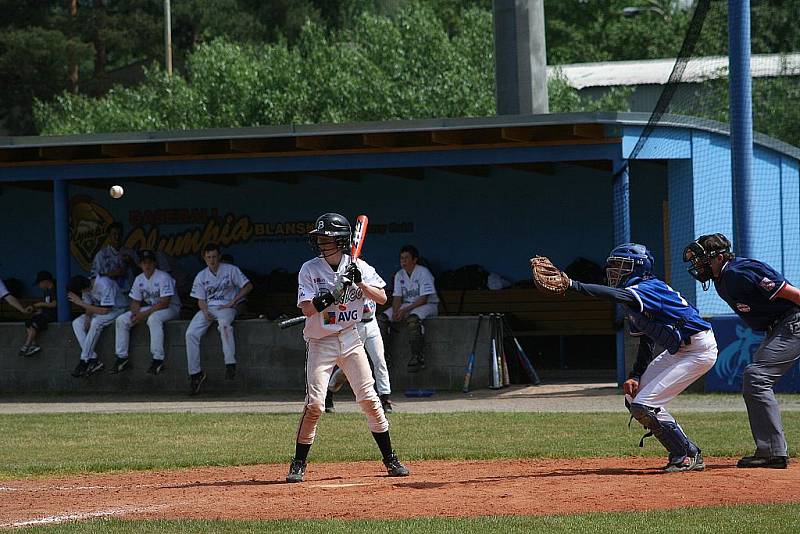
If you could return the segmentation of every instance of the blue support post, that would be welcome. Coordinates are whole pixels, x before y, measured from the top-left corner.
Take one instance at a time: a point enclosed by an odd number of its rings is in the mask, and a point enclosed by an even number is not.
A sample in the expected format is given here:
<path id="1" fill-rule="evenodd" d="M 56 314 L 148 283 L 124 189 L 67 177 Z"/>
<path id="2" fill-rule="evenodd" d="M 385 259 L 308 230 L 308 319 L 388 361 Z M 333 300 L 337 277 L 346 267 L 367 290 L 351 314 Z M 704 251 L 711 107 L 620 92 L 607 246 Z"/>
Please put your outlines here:
<path id="1" fill-rule="evenodd" d="M 70 304 L 67 298 L 67 286 L 70 275 L 69 213 L 69 204 L 68 181 L 57 179 L 54 183 L 53 192 L 54 214 L 54 225 L 56 252 L 57 306 L 58 322 L 65 322 L 70 320 Z"/>
<path id="2" fill-rule="evenodd" d="M 614 160 L 613 167 L 616 171 L 612 179 L 612 193 L 613 227 L 614 246 L 631 241 L 630 214 L 630 205 L 629 166 L 627 160 Z M 626 373 L 625 363 L 624 342 L 625 331 L 621 328 L 616 335 L 616 361 L 617 381 L 620 386 L 625 381 Z M 623 316 L 621 305 L 616 305 L 616 320 L 621 323 Z"/>
<path id="3" fill-rule="evenodd" d="M 750 215 L 754 207 L 752 195 L 753 144 L 751 79 L 750 68 L 751 49 L 750 42 L 750 0 L 728 0 L 729 60 L 729 94 L 731 141 L 731 156 L 733 191 L 733 207 L 734 247 L 737 255 L 748 257 L 752 254 L 755 232 Z"/>

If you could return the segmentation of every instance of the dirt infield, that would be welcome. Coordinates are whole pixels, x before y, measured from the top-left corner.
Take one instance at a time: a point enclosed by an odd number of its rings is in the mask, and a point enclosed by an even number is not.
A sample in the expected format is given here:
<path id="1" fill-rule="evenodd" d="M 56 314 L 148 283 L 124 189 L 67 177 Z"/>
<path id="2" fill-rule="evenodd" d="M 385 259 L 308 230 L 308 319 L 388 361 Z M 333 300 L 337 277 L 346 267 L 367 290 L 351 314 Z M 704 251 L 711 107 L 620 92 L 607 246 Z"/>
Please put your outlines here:
<path id="1" fill-rule="evenodd" d="M 378 462 L 310 464 L 305 484 L 284 484 L 287 465 L 265 465 L 94 475 L 0 482 L 0 528 L 113 516 L 129 519 L 217 519 L 398 518 L 444 516 L 536 515 L 754 503 L 800 503 L 800 465 L 793 463 L 788 470 L 739 470 L 731 458 L 708 458 L 706 472 L 668 474 L 660 473 L 661 460 L 650 458 L 605 458 L 572 460 L 446 461 L 410 462 L 411 478 L 388 478 Z"/>

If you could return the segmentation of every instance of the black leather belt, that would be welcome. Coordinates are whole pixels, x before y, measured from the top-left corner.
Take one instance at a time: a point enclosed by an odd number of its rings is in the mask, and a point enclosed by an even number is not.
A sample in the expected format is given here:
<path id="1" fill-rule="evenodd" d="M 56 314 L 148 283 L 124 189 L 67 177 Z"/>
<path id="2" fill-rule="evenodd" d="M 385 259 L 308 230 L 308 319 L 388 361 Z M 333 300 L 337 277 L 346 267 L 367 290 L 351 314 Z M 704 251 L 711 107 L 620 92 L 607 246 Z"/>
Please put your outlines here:
<path id="1" fill-rule="evenodd" d="M 767 328 L 767 333 L 772 333 L 782 322 L 788 318 L 793 316 L 798 313 L 800 313 L 800 309 L 796 307 L 791 307 L 788 311 L 784 313 L 773 321 Z"/>
<path id="2" fill-rule="evenodd" d="M 363 319 L 362 318 L 361 323 L 368 323 L 374 320 L 374 316 L 368 319 Z"/>

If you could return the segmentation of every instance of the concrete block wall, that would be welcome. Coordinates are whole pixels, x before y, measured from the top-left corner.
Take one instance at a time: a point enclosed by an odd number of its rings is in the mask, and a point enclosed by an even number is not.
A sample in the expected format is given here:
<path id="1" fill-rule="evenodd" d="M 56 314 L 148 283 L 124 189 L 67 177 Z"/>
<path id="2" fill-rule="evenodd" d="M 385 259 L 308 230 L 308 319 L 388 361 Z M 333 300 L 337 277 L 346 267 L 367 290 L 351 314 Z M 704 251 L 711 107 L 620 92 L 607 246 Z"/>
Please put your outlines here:
<path id="1" fill-rule="evenodd" d="M 0 323 L 0 394 L 49 393 L 111 393 L 115 392 L 160 393 L 189 392 L 184 334 L 189 321 L 173 321 L 166 324 L 165 338 L 167 356 L 165 370 L 156 377 L 145 372 L 151 361 L 149 350 L 149 332 L 144 324 L 132 330 L 130 350 L 132 369 L 119 374 L 111 374 L 109 369 L 115 358 L 113 325 L 104 330 L 97 347 L 97 352 L 107 366 L 105 370 L 90 377 L 76 378 L 69 375 L 79 360 L 79 348 L 69 323 L 54 324 L 38 338 L 43 351 L 26 359 L 17 354 L 25 338 L 25 329 L 21 323 Z M 226 382 L 219 334 L 215 327 L 210 328 L 201 342 L 202 362 L 208 377 L 203 391 L 253 393 L 282 390 L 305 390 L 305 345 L 300 327 L 280 330 L 275 323 L 261 319 L 234 322 L 237 351 L 237 377 Z M 426 369 L 416 374 L 406 372 L 406 364 L 410 356 L 407 340 L 403 333 L 394 336 L 390 350 L 394 361 L 390 374 L 393 390 L 399 393 L 407 389 L 430 389 L 445 390 L 460 389 L 463 383 L 466 359 L 471 348 L 478 317 L 435 317 L 426 320 Z M 472 380 L 473 389 L 487 388 L 490 376 L 489 329 L 484 320 L 476 352 L 476 367 Z"/>

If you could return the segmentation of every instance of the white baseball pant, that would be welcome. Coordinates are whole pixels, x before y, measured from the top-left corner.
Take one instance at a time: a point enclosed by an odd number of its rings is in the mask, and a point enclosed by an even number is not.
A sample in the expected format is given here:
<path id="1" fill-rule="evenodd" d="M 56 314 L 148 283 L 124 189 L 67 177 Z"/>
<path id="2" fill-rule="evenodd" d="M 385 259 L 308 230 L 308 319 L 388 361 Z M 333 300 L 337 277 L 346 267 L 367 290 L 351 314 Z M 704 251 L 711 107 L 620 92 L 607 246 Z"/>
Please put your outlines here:
<path id="1" fill-rule="evenodd" d="M 107 314 L 96 314 L 91 316 L 88 329 L 86 328 L 87 314 L 83 314 L 73 320 L 72 325 L 74 333 L 81 349 L 80 359 L 86 361 L 97 358 L 95 348 L 102 330 L 116 320 L 117 317 L 126 310 L 123 308 L 112 308 Z"/>
<path id="2" fill-rule="evenodd" d="M 626 394 L 626 399 L 630 403 L 637 403 L 653 408 L 658 408 L 656 416 L 658 420 L 666 422 L 675 422 L 674 418 L 664 407 L 696 380 L 705 374 L 714 364 L 717 358 L 717 345 L 713 332 L 709 330 L 691 336 L 691 344 L 681 346 L 680 350 L 674 354 L 665 351 L 658 355 L 649 365 L 639 380 L 639 388 L 634 398 Z"/>
<path id="3" fill-rule="evenodd" d="M 154 312 L 147 317 L 147 323 L 150 333 L 150 349 L 153 359 L 160 360 L 165 360 L 164 339 L 164 328 L 163 323 L 177 318 L 179 314 L 179 309 L 175 307 L 169 307 Z M 128 311 L 116 318 L 116 354 L 118 358 L 126 358 L 128 357 L 132 312 Z M 145 312 L 150 308 L 150 306 L 142 307 L 140 311 Z"/>
<path id="4" fill-rule="evenodd" d="M 208 320 L 202 310 L 197 312 L 189 324 L 185 335 L 188 369 L 189 375 L 199 373 L 202 369 L 200 355 L 200 340 L 214 320 Z M 236 364 L 234 330 L 232 324 L 236 317 L 238 311 L 234 308 L 208 307 L 209 312 L 217 322 L 220 334 L 225 364 Z"/>
<path id="5" fill-rule="evenodd" d="M 388 431 L 389 425 L 377 394 L 374 389 L 374 382 L 362 341 L 354 325 L 342 331 L 318 340 L 310 339 L 307 344 L 306 377 L 306 385 L 307 391 L 304 409 L 298 429 L 296 441 L 302 444 L 312 444 L 315 438 L 317 423 L 324 410 L 324 402 L 330 377 L 334 367 L 338 365 L 343 371 L 355 394 L 357 401 L 366 417 L 370 430 L 375 433 L 382 433 Z"/>
<path id="6" fill-rule="evenodd" d="M 358 333 L 364 345 L 367 354 L 372 362 L 373 372 L 377 389 L 379 395 L 386 395 L 391 394 L 391 387 L 388 369 L 385 358 L 383 341 L 376 318 L 366 322 L 360 322 L 356 324 Z M 328 389 L 336 394 L 347 380 L 340 367 L 333 373 L 329 382 Z"/>

